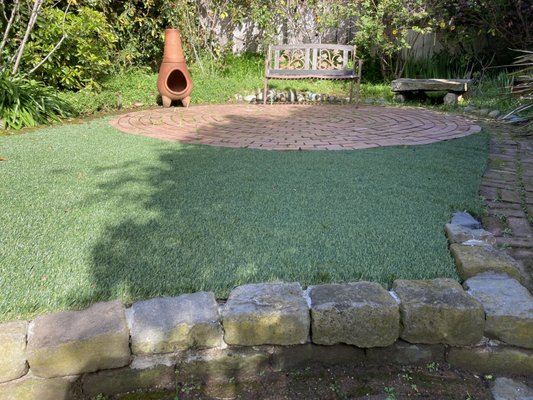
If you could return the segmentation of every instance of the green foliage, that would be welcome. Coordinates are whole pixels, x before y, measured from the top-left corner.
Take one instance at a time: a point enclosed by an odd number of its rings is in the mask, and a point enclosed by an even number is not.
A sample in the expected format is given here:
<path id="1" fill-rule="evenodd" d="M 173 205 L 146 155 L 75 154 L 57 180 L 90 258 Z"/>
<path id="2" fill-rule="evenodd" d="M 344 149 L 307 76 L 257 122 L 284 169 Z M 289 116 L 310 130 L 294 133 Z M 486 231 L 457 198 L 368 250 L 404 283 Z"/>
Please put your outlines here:
<path id="1" fill-rule="evenodd" d="M 62 44 L 35 73 L 36 77 L 46 83 L 55 87 L 70 89 L 93 88 L 98 88 L 99 82 L 113 67 L 113 56 L 117 39 L 103 14 L 88 7 L 80 7 L 74 12 L 70 12 L 65 16 L 64 27 L 63 23 L 64 13 L 61 9 L 49 7 L 44 9 L 33 32 L 31 41 L 27 45 L 24 57 L 25 69 L 29 69 L 45 57 L 61 39 L 64 33 L 66 37 Z"/>
<path id="2" fill-rule="evenodd" d="M 511 110 L 519 105 L 518 99 L 512 96 L 510 90 L 512 80 L 506 72 L 501 72 L 486 75 L 476 83 L 468 97 L 468 102 L 473 105 L 479 108 L 497 109 L 504 113 Z"/>
<path id="3" fill-rule="evenodd" d="M 54 89 L 47 87 L 41 82 L 19 76 L 15 77 L 4 71 L 0 75 L 0 118 L 3 122 L 4 128 L 19 129 L 25 127 L 29 127 L 58 121 L 63 117 L 71 116 L 71 109 L 69 105 L 58 97 Z"/>
<path id="4" fill-rule="evenodd" d="M 514 0 L 472 0 L 468 1 L 454 0 L 439 1 L 435 0 L 431 2 L 431 12 L 435 19 L 436 23 L 435 27 L 440 37 L 440 41 L 450 53 L 456 52 L 464 59 L 477 64 L 477 68 L 485 69 L 489 65 L 507 64 L 512 55 L 511 49 L 529 49 L 533 47 L 533 5 L 532 1 Z"/>
<path id="5" fill-rule="evenodd" d="M 466 58 L 450 54 L 447 50 L 442 50 L 441 52 L 435 53 L 430 57 L 421 58 L 417 59 L 413 58 L 409 58 L 405 60 L 405 65 L 403 77 L 408 78 L 421 78 L 426 79 L 437 78 L 449 78 L 454 79 L 463 78 L 467 79 L 470 78 L 471 66 Z"/>
<path id="6" fill-rule="evenodd" d="M 77 113 L 86 115 L 98 112 L 107 112 L 123 108 L 130 108 L 136 103 L 141 103 L 148 106 L 156 105 L 158 93 L 156 83 L 158 75 L 147 69 L 132 68 L 124 72 L 116 72 L 107 77 L 102 83 L 100 90 L 96 91 L 88 89 L 84 89 L 76 92 L 68 91 L 64 91 L 60 93 L 60 97 L 65 101 L 69 103 Z"/>
<path id="7" fill-rule="evenodd" d="M 231 1 L 222 0 L 202 1 L 176 0 L 129 0 L 120 2 L 109 0 L 86 0 L 85 3 L 99 10 L 106 16 L 118 38 L 118 54 L 116 60 L 119 67 L 123 69 L 133 66 L 149 66 L 156 69 L 162 57 L 164 37 L 164 29 L 171 27 L 179 28 L 182 34 L 182 43 L 186 58 L 190 64 L 193 60 L 202 67 L 202 59 L 207 58 L 212 62 L 218 62 L 228 53 L 228 47 L 221 44 L 221 40 L 218 34 L 219 25 L 231 26 L 242 20 L 246 15 L 245 0 Z"/>
<path id="8" fill-rule="evenodd" d="M 430 30 L 428 24 L 429 14 L 426 8 L 426 2 L 422 0 L 386 0 L 377 2 L 372 0 L 359 0 L 351 11 L 356 15 L 355 24 L 356 29 L 355 44 L 368 55 L 375 55 L 380 61 L 382 77 L 386 79 L 401 77 L 404 65 L 399 55 L 401 50 L 410 48 L 407 38 L 409 31 L 426 32 Z"/>

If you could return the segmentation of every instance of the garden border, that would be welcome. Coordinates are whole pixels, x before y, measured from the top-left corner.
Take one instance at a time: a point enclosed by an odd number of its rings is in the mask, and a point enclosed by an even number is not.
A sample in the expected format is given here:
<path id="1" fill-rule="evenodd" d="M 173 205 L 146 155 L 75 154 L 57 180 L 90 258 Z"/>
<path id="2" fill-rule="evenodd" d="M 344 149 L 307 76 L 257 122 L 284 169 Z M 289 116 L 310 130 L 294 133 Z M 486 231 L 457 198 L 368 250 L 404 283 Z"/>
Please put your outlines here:
<path id="1" fill-rule="evenodd" d="M 445 229 L 463 286 L 450 279 L 418 281 L 396 280 L 390 293 L 376 283 L 364 282 L 311 286 L 304 291 L 298 283 L 248 284 L 235 288 L 225 303 L 217 303 L 212 293 L 203 292 L 141 301 L 126 309 L 120 301 L 98 303 L 82 311 L 69 311 L 39 316 L 32 321 L 16 321 L 0 324 L 0 400 L 89 399 L 99 394 L 112 395 L 152 389 L 175 390 L 180 382 L 226 382 L 230 379 L 247 380 L 266 370 L 283 371 L 315 364 L 326 365 L 351 364 L 382 365 L 386 364 L 427 365 L 433 363 L 448 363 L 454 367 L 485 373 L 533 375 L 533 296 L 520 283 L 520 265 L 513 259 L 494 247 L 494 237 L 467 213 L 456 213 Z"/>

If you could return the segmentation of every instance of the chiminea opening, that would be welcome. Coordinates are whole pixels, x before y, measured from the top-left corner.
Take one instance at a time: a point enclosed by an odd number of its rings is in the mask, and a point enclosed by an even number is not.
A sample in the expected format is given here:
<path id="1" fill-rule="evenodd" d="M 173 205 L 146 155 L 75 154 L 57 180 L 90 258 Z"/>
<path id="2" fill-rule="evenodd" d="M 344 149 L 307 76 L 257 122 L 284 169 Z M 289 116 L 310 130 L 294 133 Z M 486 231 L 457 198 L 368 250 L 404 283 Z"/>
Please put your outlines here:
<path id="1" fill-rule="evenodd" d="M 168 76 L 166 83 L 167 86 L 170 91 L 176 93 L 181 93 L 187 89 L 187 80 L 183 72 L 179 69 L 174 69 Z"/>

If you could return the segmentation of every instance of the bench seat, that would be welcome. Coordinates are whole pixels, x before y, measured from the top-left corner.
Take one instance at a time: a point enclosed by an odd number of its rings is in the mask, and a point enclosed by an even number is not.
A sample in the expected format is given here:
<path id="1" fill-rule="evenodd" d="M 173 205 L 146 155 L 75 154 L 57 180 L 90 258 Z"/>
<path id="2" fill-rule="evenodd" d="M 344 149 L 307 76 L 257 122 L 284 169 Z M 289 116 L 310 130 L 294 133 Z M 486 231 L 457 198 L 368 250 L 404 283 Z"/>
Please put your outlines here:
<path id="1" fill-rule="evenodd" d="M 469 87 L 472 83 L 472 80 L 466 79 L 423 79 L 404 78 L 391 81 L 391 90 L 396 93 L 395 98 L 398 101 L 402 102 L 410 98 L 422 98 L 425 92 L 443 91 L 448 93 L 444 96 L 444 102 L 448 104 L 455 104 L 462 95 L 468 91 Z"/>

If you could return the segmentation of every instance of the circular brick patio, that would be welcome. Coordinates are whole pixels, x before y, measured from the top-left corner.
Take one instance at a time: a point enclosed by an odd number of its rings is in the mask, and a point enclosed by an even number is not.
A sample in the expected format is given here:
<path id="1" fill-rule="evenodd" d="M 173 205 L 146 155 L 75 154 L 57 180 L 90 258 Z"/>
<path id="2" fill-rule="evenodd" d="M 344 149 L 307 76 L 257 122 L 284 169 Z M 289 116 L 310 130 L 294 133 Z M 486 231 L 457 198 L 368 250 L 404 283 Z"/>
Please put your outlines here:
<path id="1" fill-rule="evenodd" d="M 154 109 L 124 114 L 112 120 L 111 124 L 123 132 L 167 140 L 178 141 L 191 144 L 202 144 L 225 147 L 283 150 L 344 150 L 397 145 L 409 145 L 426 144 L 466 136 L 480 131 L 480 127 L 459 116 L 448 115 L 420 109 L 373 106 L 327 105 L 204 105 L 185 108 Z"/>

